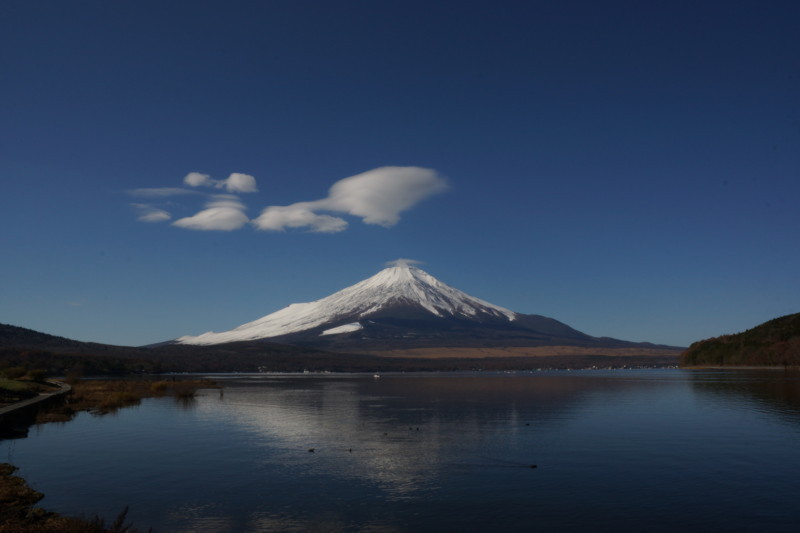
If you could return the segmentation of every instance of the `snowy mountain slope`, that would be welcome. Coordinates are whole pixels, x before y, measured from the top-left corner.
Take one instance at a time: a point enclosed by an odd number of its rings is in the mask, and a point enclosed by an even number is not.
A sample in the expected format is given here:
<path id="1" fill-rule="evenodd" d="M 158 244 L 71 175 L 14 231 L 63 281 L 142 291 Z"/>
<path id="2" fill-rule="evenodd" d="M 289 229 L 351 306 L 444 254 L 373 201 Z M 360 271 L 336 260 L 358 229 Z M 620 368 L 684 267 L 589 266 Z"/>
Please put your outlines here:
<path id="1" fill-rule="evenodd" d="M 360 331 L 375 322 L 370 319 L 384 319 L 394 317 L 419 320 L 444 319 L 478 322 L 508 323 L 516 321 L 522 315 L 474 297 L 441 282 L 426 272 L 407 264 L 400 264 L 383 270 L 370 278 L 315 302 L 293 304 L 281 310 L 226 332 L 210 332 L 197 336 L 185 336 L 175 340 L 179 343 L 203 345 L 282 337 L 312 331 L 318 334 L 333 335 Z"/>
<path id="2" fill-rule="evenodd" d="M 646 345 L 604 337 L 592 337 L 554 319 L 539 315 L 521 314 L 474 297 L 443 283 L 427 273 L 402 260 L 361 282 L 314 302 L 295 304 L 229 331 L 182 337 L 170 343 L 189 345 L 214 345 L 238 342 L 271 342 L 331 351 L 370 353 L 397 349 L 451 347 L 467 348 L 490 347 L 576 346 L 602 348 L 617 347 L 642 347 Z"/>

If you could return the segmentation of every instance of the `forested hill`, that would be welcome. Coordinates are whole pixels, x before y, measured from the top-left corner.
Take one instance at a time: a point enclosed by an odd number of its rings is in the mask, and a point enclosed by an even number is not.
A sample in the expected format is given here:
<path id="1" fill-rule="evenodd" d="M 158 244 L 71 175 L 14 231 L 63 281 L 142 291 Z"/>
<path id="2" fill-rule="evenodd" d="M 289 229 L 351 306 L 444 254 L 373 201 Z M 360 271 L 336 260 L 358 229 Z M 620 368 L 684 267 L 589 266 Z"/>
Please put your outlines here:
<path id="1" fill-rule="evenodd" d="M 52 347 L 65 348 L 79 348 L 88 345 L 86 343 L 48 334 L 33 330 L 6 324 L 0 324 L 0 347 L 12 346 L 19 347 L 54 348 Z"/>
<path id="2" fill-rule="evenodd" d="M 774 319 L 739 334 L 721 336 L 693 343 L 681 356 L 681 366 L 800 366 L 800 313 Z"/>

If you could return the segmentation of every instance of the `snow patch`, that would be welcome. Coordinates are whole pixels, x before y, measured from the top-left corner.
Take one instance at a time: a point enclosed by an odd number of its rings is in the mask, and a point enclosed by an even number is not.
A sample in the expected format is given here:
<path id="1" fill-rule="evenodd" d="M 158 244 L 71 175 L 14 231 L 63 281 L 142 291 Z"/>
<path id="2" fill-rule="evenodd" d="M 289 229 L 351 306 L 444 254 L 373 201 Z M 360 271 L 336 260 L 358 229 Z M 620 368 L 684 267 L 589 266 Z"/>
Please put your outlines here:
<path id="1" fill-rule="evenodd" d="M 363 329 L 363 327 L 360 323 L 356 322 L 325 330 L 319 336 L 332 335 L 344 333 L 348 333 L 356 331 Z"/>

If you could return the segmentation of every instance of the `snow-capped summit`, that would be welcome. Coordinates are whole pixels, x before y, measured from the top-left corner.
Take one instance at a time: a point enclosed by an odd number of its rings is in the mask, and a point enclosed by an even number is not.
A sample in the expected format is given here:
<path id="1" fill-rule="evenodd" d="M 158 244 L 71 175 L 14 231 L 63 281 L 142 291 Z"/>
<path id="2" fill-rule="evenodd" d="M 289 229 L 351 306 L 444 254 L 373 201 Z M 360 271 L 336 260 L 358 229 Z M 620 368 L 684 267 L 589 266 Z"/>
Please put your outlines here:
<path id="1" fill-rule="evenodd" d="M 293 304 L 281 310 L 226 332 L 210 332 L 197 336 L 186 336 L 176 339 L 178 343 L 203 345 L 273 338 L 302 333 L 325 336 L 353 333 L 383 321 L 437 322 L 442 319 L 483 323 L 511 323 L 519 318 L 517 313 L 474 297 L 443 283 L 406 260 L 398 260 L 368 279 L 314 302 Z"/>

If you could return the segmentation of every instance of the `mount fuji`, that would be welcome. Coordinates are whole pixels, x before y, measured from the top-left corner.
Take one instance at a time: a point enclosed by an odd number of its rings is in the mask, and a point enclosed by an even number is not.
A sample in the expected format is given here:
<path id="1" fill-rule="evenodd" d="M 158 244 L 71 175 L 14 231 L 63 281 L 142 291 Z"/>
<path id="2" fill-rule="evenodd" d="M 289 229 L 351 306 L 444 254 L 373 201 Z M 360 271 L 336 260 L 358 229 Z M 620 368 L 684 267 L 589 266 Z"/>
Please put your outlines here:
<path id="1" fill-rule="evenodd" d="M 293 304 L 283 309 L 225 332 L 209 332 L 196 336 L 183 336 L 172 342 L 187 345 L 214 345 L 247 341 L 266 341 L 338 351 L 377 351 L 424 348 L 458 348 L 564 346 L 595 348 L 616 348 L 654 346 L 646 343 L 635 343 L 602 337 L 592 337 L 554 319 L 543 316 L 518 313 L 469 295 L 444 283 L 405 260 L 398 260 L 368 279 L 314 302 Z"/>

